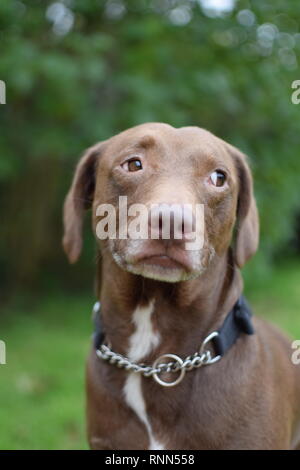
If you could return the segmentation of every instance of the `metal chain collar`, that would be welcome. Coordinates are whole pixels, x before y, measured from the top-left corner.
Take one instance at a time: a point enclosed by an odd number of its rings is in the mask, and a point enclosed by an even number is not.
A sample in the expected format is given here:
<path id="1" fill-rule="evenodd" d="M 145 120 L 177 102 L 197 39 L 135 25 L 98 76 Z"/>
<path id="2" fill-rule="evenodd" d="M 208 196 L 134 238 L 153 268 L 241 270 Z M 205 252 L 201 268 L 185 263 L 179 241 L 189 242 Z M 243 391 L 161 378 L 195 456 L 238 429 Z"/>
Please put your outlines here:
<path id="1" fill-rule="evenodd" d="M 111 364 L 113 364 L 120 368 L 124 368 L 126 371 L 131 372 L 139 373 L 145 377 L 151 377 L 159 384 L 166 387 L 171 387 L 176 385 L 181 382 L 186 372 L 203 366 L 212 364 L 220 360 L 221 356 L 219 355 L 212 357 L 211 352 L 207 349 L 205 351 L 205 347 L 216 335 L 217 337 L 219 332 L 215 331 L 206 337 L 201 346 L 199 351 L 192 355 L 186 357 L 184 360 L 175 354 L 164 354 L 157 358 L 151 366 L 143 364 L 136 364 L 124 356 L 113 352 L 107 345 L 103 344 L 96 350 L 97 357 L 107 361 Z M 161 378 L 159 374 L 166 373 L 175 373 L 179 373 L 178 377 L 173 381 L 166 381 Z M 167 358 L 172 359 L 170 362 L 160 362 Z"/>

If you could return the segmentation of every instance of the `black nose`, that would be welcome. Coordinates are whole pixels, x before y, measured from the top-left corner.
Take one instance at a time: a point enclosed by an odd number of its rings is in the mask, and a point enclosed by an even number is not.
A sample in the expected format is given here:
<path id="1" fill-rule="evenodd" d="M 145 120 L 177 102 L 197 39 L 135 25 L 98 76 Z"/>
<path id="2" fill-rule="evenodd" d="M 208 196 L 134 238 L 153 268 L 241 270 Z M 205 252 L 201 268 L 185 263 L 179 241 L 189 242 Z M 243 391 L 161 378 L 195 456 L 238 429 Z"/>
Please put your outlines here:
<path id="1" fill-rule="evenodd" d="M 149 213 L 149 219 L 148 219 L 150 231 L 150 238 L 166 240 L 187 240 L 190 235 L 195 231 L 195 218 L 191 209 L 186 205 L 161 203 L 154 206 Z"/>

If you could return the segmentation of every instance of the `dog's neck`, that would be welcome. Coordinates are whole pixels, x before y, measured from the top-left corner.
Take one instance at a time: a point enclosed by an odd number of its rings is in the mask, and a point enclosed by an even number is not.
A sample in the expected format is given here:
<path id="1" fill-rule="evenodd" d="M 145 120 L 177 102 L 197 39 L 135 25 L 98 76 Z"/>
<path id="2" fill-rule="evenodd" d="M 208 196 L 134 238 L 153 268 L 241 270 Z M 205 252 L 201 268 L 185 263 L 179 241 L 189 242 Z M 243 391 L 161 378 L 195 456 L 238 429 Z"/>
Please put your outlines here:
<path id="1" fill-rule="evenodd" d="M 127 272 L 121 269 L 109 255 L 103 257 L 98 269 L 107 274 L 102 276 L 102 285 L 98 287 L 98 297 L 101 302 L 101 309 L 102 321 L 107 340 L 111 345 L 113 350 L 126 355 L 128 351 L 130 338 L 134 334 L 136 327 L 134 319 L 141 312 L 151 309 L 151 326 L 161 339 L 155 355 L 171 352 L 178 354 L 190 354 L 196 351 L 207 334 L 219 328 L 241 293 L 242 289 L 242 280 L 238 269 L 234 267 L 230 250 L 224 257 L 216 258 L 204 274 L 193 280 L 176 283 L 169 283 L 151 280 Z"/>

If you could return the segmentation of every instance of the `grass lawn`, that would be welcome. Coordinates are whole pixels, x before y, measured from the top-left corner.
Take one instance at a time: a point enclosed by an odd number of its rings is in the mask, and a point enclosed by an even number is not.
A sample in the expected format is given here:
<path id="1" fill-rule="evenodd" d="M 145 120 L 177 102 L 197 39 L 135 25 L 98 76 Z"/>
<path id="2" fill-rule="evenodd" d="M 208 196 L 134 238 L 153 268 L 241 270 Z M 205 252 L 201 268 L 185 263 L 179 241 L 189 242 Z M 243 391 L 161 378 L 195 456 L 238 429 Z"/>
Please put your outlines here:
<path id="1" fill-rule="evenodd" d="M 82 449 L 87 448 L 84 425 L 84 370 L 85 360 L 89 347 L 92 328 L 90 320 L 91 296 L 61 298 L 54 295 L 50 298 L 43 298 L 32 308 L 22 306 L 22 300 L 18 299 L 17 304 L 1 322 L 0 337 L 6 342 L 7 356 L 7 364 L 0 367 L 0 449 Z"/>
<path id="2" fill-rule="evenodd" d="M 85 358 L 89 348 L 91 330 L 90 313 L 93 299 L 91 295 L 85 294 L 67 297 L 61 297 L 58 293 L 47 298 L 43 297 L 32 303 L 25 299 L 19 298 L 2 314 L 1 321 L 0 338 L 7 343 L 7 364 L 0 367 L 0 449 L 87 449 L 84 422 L 84 372 Z M 264 316 L 278 324 L 295 338 L 300 338 L 300 262 L 279 266 L 269 278 L 261 282 L 252 281 L 251 286 L 246 287 L 246 293 L 255 313 Z"/>

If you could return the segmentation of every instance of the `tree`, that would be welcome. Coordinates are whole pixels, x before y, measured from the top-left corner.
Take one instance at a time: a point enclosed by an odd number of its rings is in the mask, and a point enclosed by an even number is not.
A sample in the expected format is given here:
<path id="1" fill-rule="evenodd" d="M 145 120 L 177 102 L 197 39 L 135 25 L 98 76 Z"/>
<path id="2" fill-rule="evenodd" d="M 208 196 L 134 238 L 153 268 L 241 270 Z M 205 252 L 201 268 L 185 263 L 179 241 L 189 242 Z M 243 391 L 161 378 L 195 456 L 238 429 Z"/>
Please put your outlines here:
<path id="1" fill-rule="evenodd" d="M 0 106 L 0 176 L 3 225 L 0 249 L 1 273 L 12 282 L 34 282 L 37 277 L 53 272 L 63 275 L 65 267 L 60 249 L 62 200 L 69 184 L 75 163 L 84 148 L 121 130 L 145 121 L 165 121 L 175 126 L 196 125 L 206 128 L 239 147 L 250 156 L 255 177 L 257 198 L 261 214 L 261 254 L 269 261 L 291 238 L 299 204 L 299 107 L 291 103 L 292 81 L 299 79 L 298 68 L 300 41 L 299 27 L 300 5 L 298 1 L 264 0 L 223 2 L 228 9 L 209 9 L 212 0 L 122 0 L 78 0 L 59 2 L 30 0 L 0 3 L 0 27 L 1 35 L 0 78 L 6 82 L 8 104 Z M 93 244 L 90 239 L 82 267 L 90 265 Z"/>

